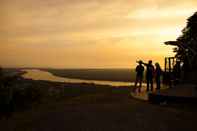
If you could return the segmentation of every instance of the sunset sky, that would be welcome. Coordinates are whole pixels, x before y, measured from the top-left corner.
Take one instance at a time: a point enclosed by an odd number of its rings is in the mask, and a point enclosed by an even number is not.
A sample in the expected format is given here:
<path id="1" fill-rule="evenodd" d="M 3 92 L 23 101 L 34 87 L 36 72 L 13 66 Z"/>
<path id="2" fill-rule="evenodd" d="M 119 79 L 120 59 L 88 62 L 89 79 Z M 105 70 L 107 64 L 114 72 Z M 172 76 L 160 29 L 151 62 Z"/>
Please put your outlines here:
<path id="1" fill-rule="evenodd" d="M 173 56 L 171 47 L 164 46 L 163 41 L 174 40 L 181 34 L 181 31 L 186 24 L 186 19 L 196 11 L 197 4 L 197 0 L 0 0 L 0 7 L 0 65 L 4 67 L 41 67 L 64 68 L 133 68 L 136 64 L 136 60 L 141 59 L 145 61 L 149 59 L 160 62 L 163 67 L 163 60 L 165 56 Z"/>

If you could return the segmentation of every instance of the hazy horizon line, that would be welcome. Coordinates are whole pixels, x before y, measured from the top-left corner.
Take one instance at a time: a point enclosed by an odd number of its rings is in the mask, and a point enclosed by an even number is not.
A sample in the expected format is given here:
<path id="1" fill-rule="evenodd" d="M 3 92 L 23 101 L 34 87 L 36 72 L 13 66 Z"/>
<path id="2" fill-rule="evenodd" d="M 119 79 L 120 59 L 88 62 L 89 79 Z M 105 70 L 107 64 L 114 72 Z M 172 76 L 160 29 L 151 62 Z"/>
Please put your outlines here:
<path id="1" fill-rule="evenodd" d="M 75 69 L 133 69 L 136 67 L 130 67 L 132 68 L 126 67 L 86 67 L 88 68 L 82 67 L 83 68 L 75 67 L 74 68 L 72 67 L 73 68 L 69 67 L 62 68 L 58 67 L 3 67 L 1 68 L 8 69 L 72 69 L 70 70 Z"/>

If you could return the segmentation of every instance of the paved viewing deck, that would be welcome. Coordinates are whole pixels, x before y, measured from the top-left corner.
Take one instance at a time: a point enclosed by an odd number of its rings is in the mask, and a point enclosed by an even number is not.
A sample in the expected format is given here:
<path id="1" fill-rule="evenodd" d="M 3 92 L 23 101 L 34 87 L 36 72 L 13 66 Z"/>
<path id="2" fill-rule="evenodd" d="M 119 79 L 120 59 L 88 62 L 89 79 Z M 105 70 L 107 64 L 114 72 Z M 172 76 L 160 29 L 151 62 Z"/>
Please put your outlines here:
<path id="1" fill-rule="evenodd" d="M 173 103 L 173 102 L 178 103 L 186 102 L 187 103 L 197 103 L 197 87 L 196 85 L 188 84 L 179 84 L 181 85 L 177 85 L 171 88 L 170 88 L 166 86 L 162 85 L 162 87 L 160 91 L 157 91 L 155 88 L 153 92 L 146 92 L 146 86 L 143 86 L 141 89 L 141 93 L 137 92 L 137 88 L 131 91 L 131 95 L 133 98 L 145 101 L 148 101 L 156 103 L 166 102 Z"/>

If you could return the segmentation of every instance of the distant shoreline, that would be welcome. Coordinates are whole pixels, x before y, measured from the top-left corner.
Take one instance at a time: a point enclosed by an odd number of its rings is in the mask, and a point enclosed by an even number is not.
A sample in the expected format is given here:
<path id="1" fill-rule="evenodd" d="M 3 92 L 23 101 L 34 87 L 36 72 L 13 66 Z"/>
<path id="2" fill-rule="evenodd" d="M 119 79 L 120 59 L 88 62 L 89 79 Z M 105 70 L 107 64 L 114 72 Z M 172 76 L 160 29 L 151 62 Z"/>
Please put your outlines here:
<path id="1" fill-rule="evenodd" d="M 81 79 L 88 80 L 101 80 L 108 81 L 125 82 L 134 82 L 135 80 L 135 70 L 133 69 L 39 69 L 42 70 L 47 71 L 51 73 L 56 76 L 64 77 L 69 78 Z"/>
<path id="2" fill-rule="evenodd" d="M 25 69 L 27 70 L 20 70 L 23 71 L 27 72 L 21 76 L 26 79 L 39 80 L 51 81 L 56 82 L 73 83 L 92 83 L 96 85 L 108 85 L 116 87 L 123 86 L 130 86 L 134 84 L 134 82 L 122 82 L 116 81 L 102 80 L 98 80 L 90 79 L 92 80 L 82 79 L 81 77 L 81 79 L 65 77 L 58 76 L 51 73 L 45 70 L 33 69 Z M 86 71 L 85 73 L 87 73 Z"/>
<path id="3" fill-rule="evenodd" d="M 74 69 L 64 69 L 46 68 L 5 68 L 4 67 L 5 73 L 20 71 L 26 69 L 36 69 L 50 72 L 51 73 L 56 76 L 69 78 L 76 79 L 93 80 L 102 80 L 107 81 L 124 82 L 135 82 L 135 69 L 123 68 L 108 68 L 104 69 L 98 68 L 92 68 L 82 69 L 78 68 Z"/>

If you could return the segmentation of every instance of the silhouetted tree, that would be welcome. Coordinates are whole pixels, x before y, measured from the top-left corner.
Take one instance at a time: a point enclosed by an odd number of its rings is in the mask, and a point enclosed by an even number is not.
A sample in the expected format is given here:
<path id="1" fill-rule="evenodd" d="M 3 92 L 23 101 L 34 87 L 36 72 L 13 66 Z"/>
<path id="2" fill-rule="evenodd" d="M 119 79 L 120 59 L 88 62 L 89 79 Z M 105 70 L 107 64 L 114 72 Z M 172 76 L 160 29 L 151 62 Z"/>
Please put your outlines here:
<path id="1" fill-rule="evenodd" d="M 196 69 L 197 67 L 197 12 L 195 12 L 192 16 L 187 19 L 187 23 L 186 27 L 182 30 L 182 35 L 177 38 L 176 42 L 178 43 L 178 47 L 174 48 L 174 52 L 176 52 L 176 58 L 182 61 L 186 64 L 192 69 Z"/>

